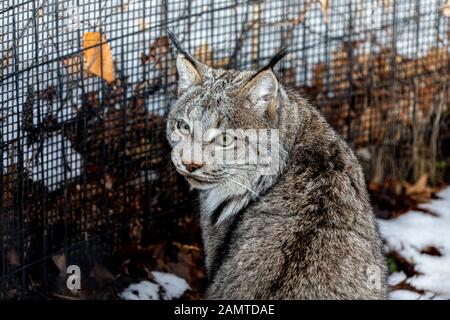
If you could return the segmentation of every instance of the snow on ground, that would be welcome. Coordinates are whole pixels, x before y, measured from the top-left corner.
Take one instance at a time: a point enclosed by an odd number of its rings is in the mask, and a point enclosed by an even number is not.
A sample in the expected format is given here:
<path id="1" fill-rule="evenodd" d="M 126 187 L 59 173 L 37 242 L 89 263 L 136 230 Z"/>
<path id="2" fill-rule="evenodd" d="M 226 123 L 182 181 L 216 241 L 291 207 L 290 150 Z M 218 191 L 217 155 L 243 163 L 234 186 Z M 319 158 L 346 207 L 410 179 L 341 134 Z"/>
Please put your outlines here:
<path id="1" fill-rule="evenodd" d="M 390 299 L 450 299 L 450 186 L 438 194 L 439 199 L 420 206 L 430 210 L 439 216 L 434 216 L 417 211 L 412 211 L 392 220 L 379 220 L 380 230 L 385 242 L 386 252 L 395 251 L 412 263 L 419 274 L 409 278 L 402 272 L 396 272 L 390 276 L 389 283 L 392 287 L 406 279 L 406 283 L 424 292 L 423 294 L 407 290 L 396 290 L 390 293 Z M 440 251 L 441 256 L 427 254 L 420 251 L 433 246 Z"/>
<path id="2" fill-rule="evenodd" d="M 153 271 L 152 274 L 156 283 L 148 281 L 142 281 L 139 283 L 131 285 L 121 293 L 120 298 L 127 300 L 170 300 L 180 298 L 186 291 L 191 289 L 188 283 L 183 279 L 173 274 Z"/>
<path id="3" fill-rule="evenodd" d="M 178 298 L 182 296 L 185 291 L 190 290 L 190 286 L 188 284 L 184 279 L 177 276 L 169 273 L 158 272 L 154 271 L 156 272 L 152 272 L 156 282 L 163 287 L 165 292 L 164 296 L 165 300 L 169 300 Z"/>
<path id="4" fill-rule="evenodd" d="M 149 281 L 142 281 L 136 284 L 132 284 L 126 289 L 121 293 L 120 297 L 125 300 L 159 300 L 159 292 L 160 286 L 156 284 Z"/>
<path id="5" fill-rule="evenodd" d="M 450 186 L 438 194 L 439 199 L 435 200 L 428 204 L 421 205 L 421 207 L 428 209 L 438 216 L 434 216 L 413 210 L 393 220 L 379 220 L 380 231 L 385 242 L 385 252 L 395 251 L 413 264 L 415 269 L 419 274 L 409 278 L 403 271 L 396 272 L 390 275 L 388 282 L 389 286 L 394 286 L 404 281 L 419 292 L 413 291 L 406 288 L 393 291 L 389 294 L 389 299 L 398 300 L 413 300 L 450 299 Z M 165 300 L 176 299 L 182 296 L 190 287 L 184 279 L 172 274 L 153 271 L 154 282 L 144 281 L 131 285 L 119 295 L 122 299 L 131 300 Z M 441 257 L 420 252 L 428 247 L 434 247 L 439 250 Z"/>

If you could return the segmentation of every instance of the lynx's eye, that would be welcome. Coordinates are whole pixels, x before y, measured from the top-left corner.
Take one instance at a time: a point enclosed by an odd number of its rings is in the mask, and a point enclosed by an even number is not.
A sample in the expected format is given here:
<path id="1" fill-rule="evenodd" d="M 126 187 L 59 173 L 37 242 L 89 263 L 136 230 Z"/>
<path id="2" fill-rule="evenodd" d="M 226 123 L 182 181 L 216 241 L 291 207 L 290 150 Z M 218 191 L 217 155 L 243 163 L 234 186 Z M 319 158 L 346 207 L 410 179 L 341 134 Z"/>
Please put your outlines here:
<path id="1" fill-rule="evenodd" d="M 185 135 L 189 135 L 190 133 L 190 127 L 186 122 L 182 121 L 177 121 L 177 125 L 176 123 L 177 128 L 181 133 Z"/>
<path id="2" fill-rule="evenodd" d="M 235 137 L 233 135 L 226 133 L 222 133 L 215 137 L 215 143 L 223 147 L 225 147 L 229 146 L 235 141 Z"/>

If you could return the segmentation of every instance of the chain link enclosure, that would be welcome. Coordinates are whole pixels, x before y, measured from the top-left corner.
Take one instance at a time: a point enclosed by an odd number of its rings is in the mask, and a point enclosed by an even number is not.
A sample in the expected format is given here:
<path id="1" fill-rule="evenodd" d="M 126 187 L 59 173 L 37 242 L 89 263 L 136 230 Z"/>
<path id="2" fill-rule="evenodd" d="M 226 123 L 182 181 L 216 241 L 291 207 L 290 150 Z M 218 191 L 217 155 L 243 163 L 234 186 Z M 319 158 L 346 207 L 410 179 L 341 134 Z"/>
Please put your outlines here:
<path id="1" fill-rule="evenodd" d="M 1 163 L 0 248 L 0 298 L 28 297 L 33 288 L 47 288 L 49 275 L 64 253 L 64 264 L 81 263 L 106 256 L 145 240 L 139 231 L 155 217 L 176 212 L 189 205 L 189 196 L 185 183 L 171 170 L 169 151 L 165 136 L 165 117 L 173 100 L 176 86 L 175 55 L 166 35 L 166 25 L 173 30 L 184 47 L 201 61 L 215 67 L 257 69 L 283 47 L 291 52 L 276 68 L 281 81 L 302 91 L 324 114 L 330 122 L 351 144 L 365 165 L 368 181 L 382 182 L 393 177 L 415 179 L 425 172 L 438 177 L 436 166 L 448 141 L 449 67 L 448 45 L 450 30 L 441 0 L 296 0 L 257 1 L 101 0 L 3 0 L 0 10 Z"/>

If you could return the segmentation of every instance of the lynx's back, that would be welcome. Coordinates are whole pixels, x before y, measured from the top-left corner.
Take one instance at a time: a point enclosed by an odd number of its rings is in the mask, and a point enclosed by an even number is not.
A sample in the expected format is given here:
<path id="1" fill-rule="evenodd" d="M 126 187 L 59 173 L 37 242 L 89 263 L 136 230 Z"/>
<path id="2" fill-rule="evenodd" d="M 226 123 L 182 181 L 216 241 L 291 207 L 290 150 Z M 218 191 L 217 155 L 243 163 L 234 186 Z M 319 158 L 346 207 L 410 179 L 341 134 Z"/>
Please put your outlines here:
<path id="1" fill-rule="evenodd" d="M 311 110 L 310 125 L 300 131 L 290 153 L 286 168 L 277 181 L 256 200 L 244 209 L 225 225 L 214 225 L 206 215 L 202 215 L 202 225 L 205 235 L 204 241 L 209 254 L 208 267 L 211 271 L 212 284 L 208 292 L 209 298 L 256 299 L 378 299 L 385 297 L 386 266 L 381 251 L 381 244 L 367 194 L 361 168 L 349 147 L 323 121 L 315 111 Z"/>
<path id="2" fill-rule="evenodd" d="M 206 257 L 206 265 L 211 283 L 207 293 L 207 298 L 220 299 L 380 299 L 386 296 L 386 264 L 381 252 L 381 244 L 374 217 L 369 201 L 361 168 L 351 149 L 326 122 L 316 109 L 295 92 L 282 87 L 271 68 L 283 55 L 277 56 L 260 72 L 213 69 L 201 64 L 184 52 L 177 59 L 179 78 L 179 98 L 170 112 L 167 128 L 168 137 L 173 147 L 172 160 L 179 173 L 186 177 L 191 186 L 200 190 L 201 220 Z M 252 132 L 256 130 L 276 131 L 277 143 L 266 152 L 261 146 L 261 140 L 239 133 L 246 130 Z M 231 158 L 245 161 L 222 161 Z M 245 152 L 241 153 L 239 145 L 244 146 Z"/>

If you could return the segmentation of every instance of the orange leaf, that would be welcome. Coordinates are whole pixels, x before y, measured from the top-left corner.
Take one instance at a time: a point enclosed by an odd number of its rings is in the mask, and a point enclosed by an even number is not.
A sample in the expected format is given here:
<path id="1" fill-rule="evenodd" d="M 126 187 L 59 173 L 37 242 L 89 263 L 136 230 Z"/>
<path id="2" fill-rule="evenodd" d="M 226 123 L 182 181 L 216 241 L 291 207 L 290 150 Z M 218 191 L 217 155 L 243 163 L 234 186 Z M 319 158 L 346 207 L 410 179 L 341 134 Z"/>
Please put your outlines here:
<path id="1" fill-rule="evenodd" d="M 107 42 L 106 37 L 98 32 L 88 32 L 84 34 L 83 47 L 84 56 L 85 68 L 90 73 L 102 78 L 108 82 L 111 82 L 115 80 L 114 71 L 114 67 L 110 45 Z"/>
<path id="2" fill-rule="evenodd" d="M 414 185 L 407 185 L 406 188 L 406 193 L 407 195 L 424 193 L 428 191 L 427 184 L 428 180 L 428 176 L 427 174 L 423 174 Z"/>

